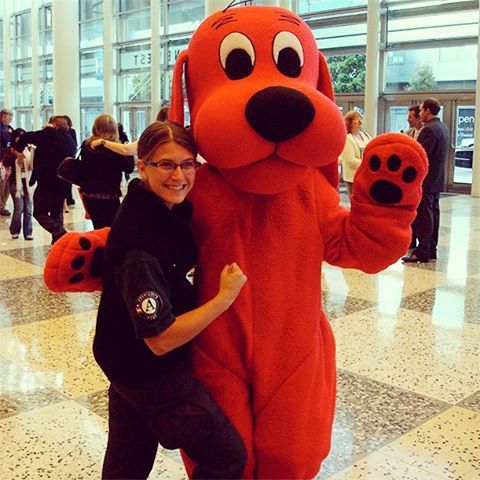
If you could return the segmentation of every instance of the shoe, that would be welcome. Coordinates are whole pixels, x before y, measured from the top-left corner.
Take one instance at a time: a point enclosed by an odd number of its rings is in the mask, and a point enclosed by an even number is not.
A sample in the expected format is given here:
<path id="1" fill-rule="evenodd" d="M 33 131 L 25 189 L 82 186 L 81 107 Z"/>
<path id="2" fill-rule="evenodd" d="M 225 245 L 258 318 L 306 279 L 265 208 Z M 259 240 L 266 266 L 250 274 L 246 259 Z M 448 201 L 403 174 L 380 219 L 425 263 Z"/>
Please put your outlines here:
<path id="1" fill-rule="evenodd" d="M 418 256 L 414 253 L 410 253 L 412 254 L 406 256 L 401 259 L 404 263 L 428 263 L 430 259 L 426 257 Z"/>
<path id="2" fill-rule="evenodd" d="M 17 239 L 19 238 L 19 234 L 12 234 L 11 237 L 13 239 Z"/>
<path id="3" fill-rule="evenodd" d="M 30 235 L 31 236 L 27 236 L 26 235 L 25 240 L 30 241 L 34 239 L 34 237 Z"/>
<path id="4" fill-rule="evenodd" d="M 10 216 L 11 214 L 11 213 L 7 208 L 6 210 L 5 208 L 1 210 L 0 213 L 1 216 Z"/>

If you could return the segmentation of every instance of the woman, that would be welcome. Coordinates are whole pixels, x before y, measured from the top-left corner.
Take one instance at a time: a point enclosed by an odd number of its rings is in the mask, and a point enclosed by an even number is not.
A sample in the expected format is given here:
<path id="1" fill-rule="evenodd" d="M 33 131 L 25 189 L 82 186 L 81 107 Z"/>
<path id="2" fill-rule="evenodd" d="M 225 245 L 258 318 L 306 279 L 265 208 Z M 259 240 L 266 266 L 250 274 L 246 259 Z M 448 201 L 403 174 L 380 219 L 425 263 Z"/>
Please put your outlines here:
<path id="1" fill-rule="evenodd" d="M 344 149 L 340 157 L 342 168 L 342 176 L 347 188 L 349 198 L 351 198 L 353 189 L 353 182 L 355 174 L 362 161 L 363 153 L 366 146 L 372 138 L 369 134 L 361 130 L 362 124 L 362 115 L 357 111 L 350 111 L 344 116 L 347 132 L 347 137 Z"/>
<path id="2" fill-rule="evenodd" d="M 105 114 L 97 116 L 92 129 L 92 136 L 82 143 L 81 150 L 82 173 L 83 177 L 81 190 L 86 208 L 96 229 L 111 225 L 120 205 L 121 192 L 120 187 L 123 172 L 130 173 L 134 170 L 134 157 L 121 155 L 102 147 L 106 141 L 118 143 L 118 133 L 117 124 L 111 115 Z M 101 148 L 94 149 L 91 144 L 98 140 Z"/>
<path id="3" fill-rule="evenodd" d="M 11 145 L 8 149 L 8 157 L 11 161 L 12 172 L 8 180 L 14 206 L 10 229 L 12 239 L 18 239 L 23 229 L 23 236 L 25 240 L 33 240 L 32 211 L 33 213 L 32 193 L 30 189 L 29 182 L 33 165 L 32 163 L 33 157 L 30 149 L 35 150 L 32 146 L 26 147 L 22 155 L 17 156 L 14 148 L 18 141 L 21 135 L 25 133 L 25 130 L 18 128 L 12 132 L 11 141 Z"/>
<path id="4" fill-rule="evenodd" d="M 102 478 L 147 478 L 153 464 L 158 444 L 170 449 L 182 448 L 190 458 L 198 464 L 193 473 L 193 478 L 240 478 L 246 462 L 246 451 L 241 437 L 208 394 L 202 384 L 194 378 L 187 366 L 185 344 L 197 335 L 232 304 L 246 280 L 237 264 L 225 266 L 220 275 L 220 288 L 217 297 L 195 309 L 193 287 L 185 277 L 197 260 L 197 250 L 188 226 L 193 208 L 185 198 L 194 184 L 197 166 L 195 145 L 191 136 L 182 126 L 169 122 L 155 122 L 144 131 L 138 142 L 138 168 L 141 178 L 132 180 L 110 232 L 105 249 L 102 296 L 99 308 L 94 345 L 94 356 L 111 383 L 109 391 L 109 437 Z"/>

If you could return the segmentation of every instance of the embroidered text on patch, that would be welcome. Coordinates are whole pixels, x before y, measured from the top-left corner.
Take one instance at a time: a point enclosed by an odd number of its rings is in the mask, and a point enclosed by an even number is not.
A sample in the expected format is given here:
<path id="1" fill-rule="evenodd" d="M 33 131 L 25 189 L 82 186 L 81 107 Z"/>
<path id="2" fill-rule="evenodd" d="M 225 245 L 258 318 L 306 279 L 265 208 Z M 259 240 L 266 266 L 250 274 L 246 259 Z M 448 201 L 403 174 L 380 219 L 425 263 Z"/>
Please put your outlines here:
<path id="1" fill-rule="evenodd" d="M 153 291 L 147 291 L 142 293 L 137 297 L 136 302 L 136 313 L 140 316 L 150 321 L 155 320 L 157 317 L 159 311 L 163 304 L 163 300 L 157 292 Z"/>

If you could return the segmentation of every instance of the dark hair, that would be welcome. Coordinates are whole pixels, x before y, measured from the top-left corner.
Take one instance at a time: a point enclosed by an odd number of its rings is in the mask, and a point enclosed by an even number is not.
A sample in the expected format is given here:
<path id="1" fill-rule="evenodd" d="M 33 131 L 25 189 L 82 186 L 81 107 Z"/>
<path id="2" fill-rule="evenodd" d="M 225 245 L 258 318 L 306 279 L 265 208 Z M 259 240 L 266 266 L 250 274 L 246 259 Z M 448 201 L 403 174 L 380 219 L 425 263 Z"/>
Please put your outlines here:
<path id="1" fill-rule="evenodd" d="M 169 121 L 162 122 L 156 121 L 147 127 L 145 131 L 141 135 L 138 141 L 138 158 L 144 162 L 149 160 L 154 154 L 158 146 L 169 142 L 173 142 L 181 146 L 191 153 L 195 158 L 197 155 L 197 149 L 192 134 L 179 124 Z"/>
<path id="2" fill-rule="evenodd" d="M 432 115 L 436 116 L 439 112 L 441 108 L 439 101 L 435 98 L 431 97 L 422 101 L 423 108 L 424 110 L 428 109 L 431 113 Z"/>
<path id="3" fill-rule="evenodd" d="M 168 120 L 169 108 L 168 106 L 163 106 L 159 111 L 156 118 L 156 121 L 161 121 L 163 122 Z"/>
<path id="4" fill-rule="evenodd" d="M 408 108 L 408 111 L 414 112 L 414 115 L 417 117 L 419 117 L 420 111 L 420 107 L 419 105 L 415 105 Z"/>
<path id="5" fill-rule="evenodd" d="M 67 115 L 63 115 L 62 117 L 67 121 L 69 128 L 72 128 L 72 122 L 71 118 Z"/>
<path id="6" fill-rule="evenodd" d="M 21 135 L 22 135 L 26 132 L 25 130 L 21 128 L 14 129 L 11 135 L 11 145 L 15 144 L 17 142 Z"/>

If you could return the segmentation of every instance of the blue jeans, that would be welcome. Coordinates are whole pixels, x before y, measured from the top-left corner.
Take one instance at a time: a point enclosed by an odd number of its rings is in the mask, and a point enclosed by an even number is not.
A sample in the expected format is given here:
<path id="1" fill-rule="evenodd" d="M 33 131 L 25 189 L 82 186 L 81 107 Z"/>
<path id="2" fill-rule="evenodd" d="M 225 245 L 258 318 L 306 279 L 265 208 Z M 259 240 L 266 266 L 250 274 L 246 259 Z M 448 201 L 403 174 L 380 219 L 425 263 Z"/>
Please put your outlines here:
<path id="1" fill-rule="evenodd" d="M 23 233 L 24 237 L 31 237 L 33 232 L 32 223 L 32 209 L 33 211 L 32 200 L 25 190 L 23 196 L 19 197 L 16 196 L 15 192 L 12 193 L 14 208 L 10 228 L 10 233 L 13 235 L 19 235 L 22 229 L 22 218 L 23 220 Z"/>

